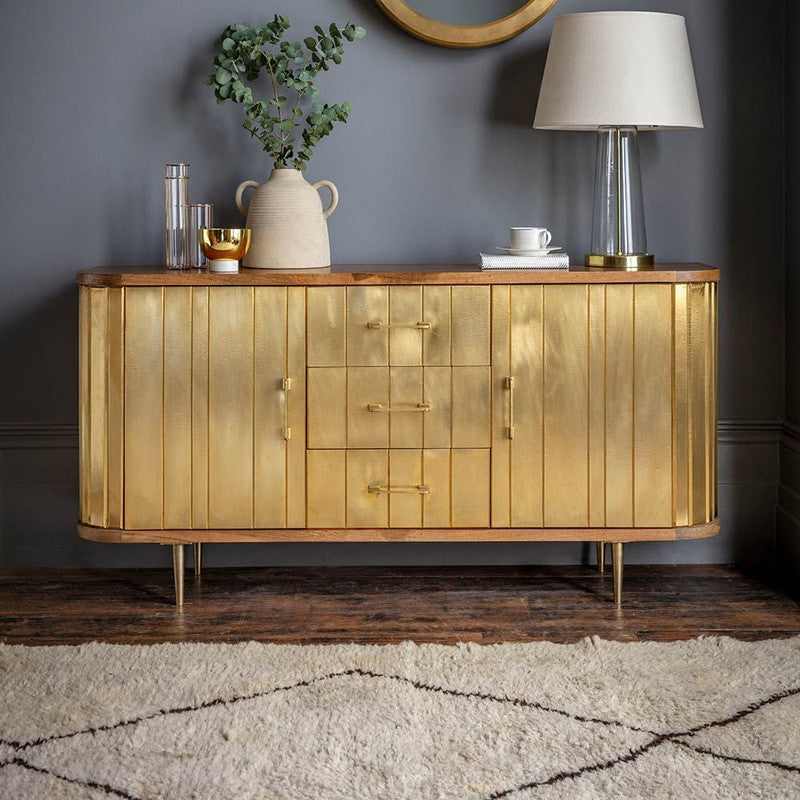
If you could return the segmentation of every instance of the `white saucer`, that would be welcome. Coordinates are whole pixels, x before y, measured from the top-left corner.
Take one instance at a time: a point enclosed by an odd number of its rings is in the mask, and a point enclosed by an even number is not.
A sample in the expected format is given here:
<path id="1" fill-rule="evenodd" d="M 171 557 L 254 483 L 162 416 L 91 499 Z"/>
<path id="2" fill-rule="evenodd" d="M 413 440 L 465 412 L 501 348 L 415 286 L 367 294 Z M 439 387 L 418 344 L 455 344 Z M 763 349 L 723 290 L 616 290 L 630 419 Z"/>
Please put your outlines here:
<path id="1" fill-rule="evenodd" d="M 520 256 L 541 256 L 563 249 L 559 246 L 549 246 L 549 247 L 534 250 L 518 249 L 507 247 L 499 247 L 496 249 L 504 251 L 511 255 Z"/>

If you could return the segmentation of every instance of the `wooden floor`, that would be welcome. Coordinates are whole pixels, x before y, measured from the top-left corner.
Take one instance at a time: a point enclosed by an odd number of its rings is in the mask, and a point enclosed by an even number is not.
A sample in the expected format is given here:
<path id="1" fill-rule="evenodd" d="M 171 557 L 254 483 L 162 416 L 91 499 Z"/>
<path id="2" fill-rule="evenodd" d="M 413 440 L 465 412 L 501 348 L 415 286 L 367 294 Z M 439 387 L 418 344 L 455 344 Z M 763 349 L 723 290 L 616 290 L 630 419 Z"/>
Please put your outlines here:
<path id="1" fill-rule="evenodd" d="M 681 639 L 705 634 L 728 635 L 750 640 L 800 634 L 800 604 L 768 583 L 726 566 L 627 566 L 623 609 L 614 609 L 610 574 L 599 576 L 593 567 L 295 568 L 207 569 L 199 582 L 187 572 L 186 603 L 182 613 L 171 607 L 172 574 L 165 570 L 0 571 L 0 640 L 13 644 L 73 644 L 95 640 L 119 643 L 258 640 L 285 643 L 387 643 L 405 640 L 446 643 L 548 640 L 569 643 L 591 635 L 623 641 Z"/>

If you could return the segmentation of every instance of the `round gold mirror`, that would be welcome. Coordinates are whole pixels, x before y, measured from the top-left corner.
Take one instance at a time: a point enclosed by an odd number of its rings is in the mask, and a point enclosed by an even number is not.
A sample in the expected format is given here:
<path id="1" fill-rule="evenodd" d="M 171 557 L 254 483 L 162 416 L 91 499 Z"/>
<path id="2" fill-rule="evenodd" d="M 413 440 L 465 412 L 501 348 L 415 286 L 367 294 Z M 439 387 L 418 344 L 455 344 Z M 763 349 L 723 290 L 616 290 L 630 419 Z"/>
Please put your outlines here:
<path id="1" fill-rule="evenodd" d="M 532 25 L 547 12 L 557 0 L 376 0 L 377 5 L 399 26 L 415 37 L 440 46 L 458 48 L 471 48 L 493 45 L 514 37 Z"/>

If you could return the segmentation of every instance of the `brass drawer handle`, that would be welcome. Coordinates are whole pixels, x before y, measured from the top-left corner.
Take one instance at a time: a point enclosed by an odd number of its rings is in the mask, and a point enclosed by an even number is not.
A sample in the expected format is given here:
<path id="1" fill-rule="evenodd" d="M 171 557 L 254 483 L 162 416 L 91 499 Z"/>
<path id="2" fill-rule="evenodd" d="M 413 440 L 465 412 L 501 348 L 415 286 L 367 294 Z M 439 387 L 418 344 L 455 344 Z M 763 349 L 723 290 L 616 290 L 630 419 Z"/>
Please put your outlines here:
<path id="1" fill-rule="evenodd" d="M 373 494 L 390 493 L 430 494 L 431 489 L 429 485 L 406 486 L 394 486 L 368 485 L 368 492 Z"/>
<path id="2" fill-rule="evenodd" d="M 292 379 L 287 377 L 282 379 L 281 387 L 284 393 L 284 426 L 282 432 L 283 438 L 287 441 L 291 439 L 291 428 L 289 425 L 289 394 L 288 394 L 292 387 Z"/>
<path id="3" fill-rule="evenodd" d="M 367 405 L 367 411 L 372 412 L 428 412 L 432 410 L 432 404 L 428 403 L 422 403 L 392 406 L 388 404 L 378 403 L 372 403 Z"/>
<path id="4" fill-rule="evenodd" d="M 406 328 L 422 330 L 430 330 L 432 327 L 432 323 L 428 322 L 404 323 L 386 323 L 379 321 L 371 321 L 366 324 L 367 329 L 375 329 L 375 330 L 391 328 Z"/>
<path id="5" fill-rule="evenodd" d="M 507 376 L 504 381 L 504 388 L 508 391 L 509 397 L 508 401 L 509 419 L 509 424 L 506 428 L 506 436 L 509 440 L 514 438 L 515 431 L 514 428 L 514 396 L 515 378 L 512 376 Z"/>

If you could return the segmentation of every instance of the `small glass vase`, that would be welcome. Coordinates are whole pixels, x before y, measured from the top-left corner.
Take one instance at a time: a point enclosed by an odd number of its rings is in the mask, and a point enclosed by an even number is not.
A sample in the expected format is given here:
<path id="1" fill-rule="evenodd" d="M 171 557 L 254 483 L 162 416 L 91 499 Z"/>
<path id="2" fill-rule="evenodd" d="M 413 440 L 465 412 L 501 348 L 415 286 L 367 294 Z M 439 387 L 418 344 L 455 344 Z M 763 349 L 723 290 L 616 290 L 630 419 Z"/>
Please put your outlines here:
<path id="1" fill-rule="evenodd" d="M 186 240 L 187 244 L 187 267 L 192 268 L 208 268 L 208 261 L 201 248 L 200 229 L 213 227 L 213 216 L 214 204 L 190 204 L 186 206 L 187 218 Z"/>
<path id="2" fill-rule="evenodd" d="M 188 173 L 189 163 L 166 164 L 164 183 L 165 197 L 165 245 L 166 267 L 170 269 L 182 269 L 187 266 L 186 249 L 186 206 L 188 198 Z"/>

